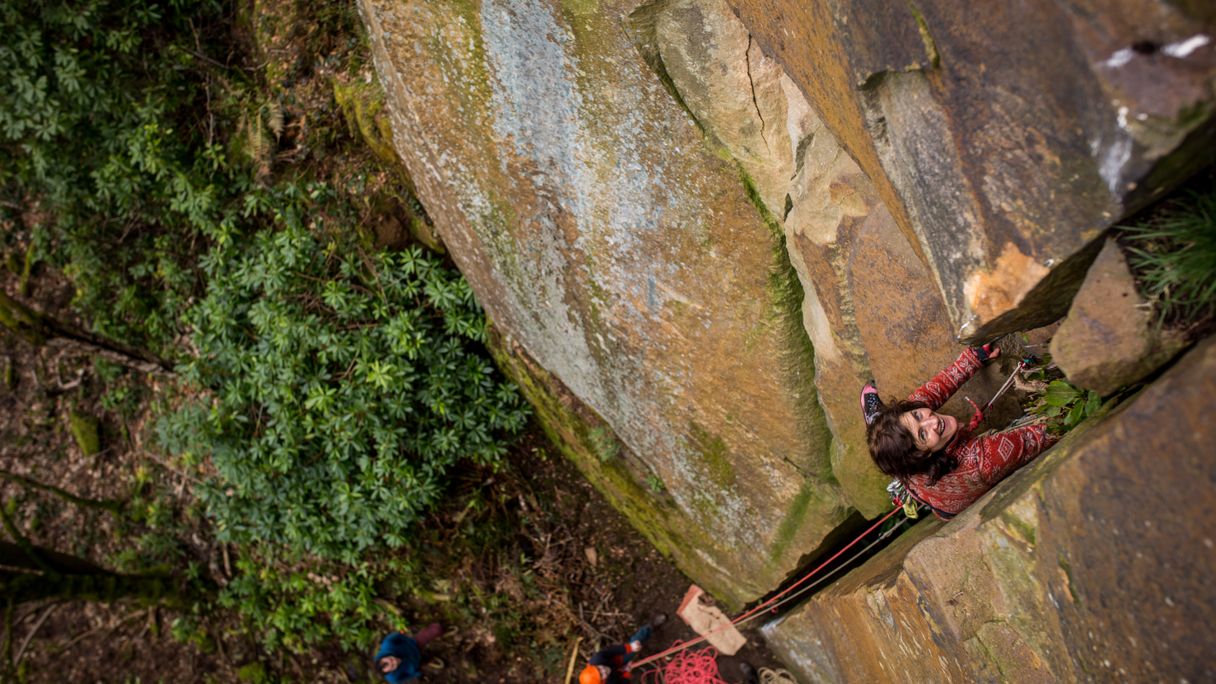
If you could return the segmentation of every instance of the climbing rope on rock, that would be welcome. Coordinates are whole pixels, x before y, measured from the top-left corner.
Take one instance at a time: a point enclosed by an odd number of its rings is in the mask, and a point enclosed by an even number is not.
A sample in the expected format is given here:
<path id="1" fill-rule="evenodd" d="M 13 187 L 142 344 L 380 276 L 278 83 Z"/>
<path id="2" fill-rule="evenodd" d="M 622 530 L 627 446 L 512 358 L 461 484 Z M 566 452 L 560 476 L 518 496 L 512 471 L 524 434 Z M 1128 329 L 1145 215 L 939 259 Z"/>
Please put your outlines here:
<path id="1" fill-rule="evenodd" d="M 874 546 L 887 538 L 910 518 L 905 518 L 881 534 L 869 544 L 856 553 L 845 563 L 836 567 L 808 585 L 802 586 L 826 566 L 892 517 L 903 508 L 898 504 L 894 509 L 874 523 L 851 542 L 839 550 L 792 585 L 748 611 L 733 619 L 730 623 L 737 626 L 757 619 L 764 610 L 770 610 L 775 613 L 777 608 L 795 599 L 829 578 Z M 705 641 L 707 634 L 687 642 L 677 642 L 668 649 L 634 662 L 632 666 L 635 671 L 668 656 L 675 658 L 692 647 Z M 655 669 L 648 671 L 647 675 L 666 669 L 653 665 Z M 713 648 L 702 650 L 713 652 Z"/>
<path id="2" fill-rule="evenodd" d="M 759 671 L 760 684 L 798 684 L 792 674 L 783 669 L 779 669 L 775 670 L 767 668 L 761 668 Z"/>

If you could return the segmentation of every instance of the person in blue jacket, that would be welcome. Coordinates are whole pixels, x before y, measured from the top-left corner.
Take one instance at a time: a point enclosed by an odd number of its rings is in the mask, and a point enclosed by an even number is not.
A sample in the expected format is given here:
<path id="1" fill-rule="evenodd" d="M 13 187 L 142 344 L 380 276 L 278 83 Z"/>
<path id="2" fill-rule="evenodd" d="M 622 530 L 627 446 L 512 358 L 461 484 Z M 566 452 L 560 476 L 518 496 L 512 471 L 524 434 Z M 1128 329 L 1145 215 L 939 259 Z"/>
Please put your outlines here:
<path id="1" fill-rule="evenodd" d="M 442 634 L 442 627 L 437 623 L 432 623 L 412 636 L 400 631 L 390 633 L 382 640 L 375 658 L 376 669 L 381 672 L 390 684 L 400 684 L 417 678 L 421 675 L 422 650 L 429 642 Z"/>

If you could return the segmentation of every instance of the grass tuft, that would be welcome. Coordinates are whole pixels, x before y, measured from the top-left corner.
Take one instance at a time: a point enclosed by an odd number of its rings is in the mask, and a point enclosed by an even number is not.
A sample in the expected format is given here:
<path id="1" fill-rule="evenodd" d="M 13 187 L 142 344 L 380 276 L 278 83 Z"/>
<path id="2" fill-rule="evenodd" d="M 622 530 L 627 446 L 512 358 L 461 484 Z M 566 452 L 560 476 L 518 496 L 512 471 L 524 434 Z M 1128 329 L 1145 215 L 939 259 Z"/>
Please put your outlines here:
<path id="1" fill-rule="evenodd" d="M 1191 328 L 1210 320 L 1216 312 L 1216 190 L 1209 189 L 1205 191 L 1188 191 L 1171 200 L 1155 215 L 1138 224 L 1123 227 L 1125 243 L 1130 253 L 1130 263 L 1145 294 L 1154 305 L 1161 324 L 1186 328 Z"/>

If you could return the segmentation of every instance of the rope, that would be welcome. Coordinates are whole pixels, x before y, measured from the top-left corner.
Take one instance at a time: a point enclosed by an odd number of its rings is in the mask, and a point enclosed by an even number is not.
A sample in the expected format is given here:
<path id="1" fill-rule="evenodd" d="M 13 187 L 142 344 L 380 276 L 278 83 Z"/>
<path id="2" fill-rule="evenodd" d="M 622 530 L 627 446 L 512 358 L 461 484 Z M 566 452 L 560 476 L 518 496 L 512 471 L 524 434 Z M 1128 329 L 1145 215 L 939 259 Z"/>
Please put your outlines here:
<path id="1" fill-rule="evenodd" d="M 793 676 L 787 671 L 783 669 L 775 670 L 767 668 L 762 668 L 759 670 L 760 680 L 760 684 L 798 684 Z"/>
<path id="2" fill-rule="evenodd" d="M 655 669 L 642 674 L 638 684 L 729 684 L 722 676 L 717 663 L 717 653 L 712 647 L 695 651 L 687 651 L 676 655 L 661 669 Z M 791 673 L 783 669 L 772 669 L 763 667 L 758 670 L 759 684 L 798 684 Z"/>
<path id="3" fill-rule="evenodd" d="M 693 653 L 681 652 L 701 641 L 699 639 L 688 643 L 677 642 L 673 647 L 677 652 L 666 665 L 643 672 L 639 680 L 640 684 L 727 684 L 720 677 L 716 661 L 716 650 L 711 647 Z M 798 684 L 787 671 L 760 668 L 760 684 Z M 849 564 L 845 563 L 835 568 L 810 584 L 773 605 L 774 609 L 791 601 L 833 576 Z M 882 534 L 852 557 L 850 562 L 890 536 L 911 518 L 904 518 L 896 525 Z M 634 671 L 650 662 L 650 658 L 638 662 L 630 668 Z M 755 619 L 758 614 L 738 622 L 738 624 Z"/>
<path id="4" fill-rule="evenodd" d="M 699 651 L 682 653 L 673 658 L 664 668 L 664 673 L 668 684 L 728 684 L 721 679 L 716 657 L 716 651 L 712 648 L 707 648 Z"/>
<path id="5" fill-rule="evenodd" d="M 1017 366 L 1009 376 L 1000 388 L 985 405 L 982 411 L 984 413 L 1012 386 L 1018 373 L 1029 365 L 1025 359 L 1019 362 Z"/>
<path id="6" fill-rule="evenodd" d="M 660 670 L 658 666 L 642 674 L 639 684 L 726 684 L 720 677 L 716 662 L 716 650 L 711 647 L 692 653 L 676 653 L 671 661 Z M 798 684 L 792 675 L 783 669 L 760 668 L 760 684 Z M 803 588 L 774 605 L 773 609 L 790 602 L 833 576 L 849 564 L 845 562 Z M 911 518 L 905 518 L 882 534 L 852 557 L 849 562 L 863 554 L 890 536 Z M 691 641 L 686 644 L 676 642 L 681 650 L 696 643 Z M 636 670 L 638 666 L 647 664 L 648 659 L 637 663 L 631 669 Z M 755 619 L 759 615 L 747 618 L 737 624 Z"/>
<path id="7" fill-rule="evenodd" d="M 869 527 L 856 538 L 793 584 L 759 605 L 735 618 L 727 624 L 737 626 L 743 624 L 753 619 L 763 610 L 770 607 L 775 608 L 779 600 L 800 586 L 879 526 L 884 523 L 903 508 L 896 507 Z M 656 654 L 634 662 L 633 669 L 687 649 L 706 641 L 709 636 L 725 629 L 729 625 L 724 625 L 696 639 L 676 645 Z M 898 525 L 873 542 L 870 546 L 889 535 Z M 831 576 L 830 572 L 824 579 Z M 865 551 L 864 549 L 853 557 Z"/>
<path id="8" fill-rule="evenodd" d="M 772 608 L 774 610 L 798 598 L 802 595 L 831 578 L 855 559 L 868 551 L 876 545 L 889 537 L 910 518 L 905 518 L 889 530 L 883 533 L 872 542 L 858 552 L 847 562 L 838 566 L 813 582 L 775 604 Z M 754 619 L 760 616 L 752 616 L 747 621 Z"/>
<path id="9" fill-rule="evenodd" d="M 716 660 L 716 650 L 711 647 L 692 653 L 682 653 L 693 646 L 707 641 L 708 637 L 731 626 L 739 626 L 757 618 L 762 610 L 769 608 L 775 613 L 777 608 L 788 603 L 830 578 L 843 568 L 900 528 L 910 517 L 906 517 L 855 554 L 849 560 L 795 593 L 789 594 L 804 583 L 875 529 L 903 509 L 897 502 L 897 506 L 873 524 L 852 541 L 793 584 L 759 605 L 733 619 L 729 623 L 688 642 L 677 642 L 670 648 L 634 662 L 630 668 L 634 671 L 667 656 L 674 656 L 661 670 L 657 667 L 642 674 L 641 683 L 654 681 L 658 684 L 727 684 L 720 676 Z M 1014 384 L 1017 374 L 1032 364 L 1029 359 L 1022 359 L 1000 388 L 981 410 L 976 407 L 978 415 L 982 415 Z M 761 668 L 761 684 L 797 684 L 788 671 Z"/>

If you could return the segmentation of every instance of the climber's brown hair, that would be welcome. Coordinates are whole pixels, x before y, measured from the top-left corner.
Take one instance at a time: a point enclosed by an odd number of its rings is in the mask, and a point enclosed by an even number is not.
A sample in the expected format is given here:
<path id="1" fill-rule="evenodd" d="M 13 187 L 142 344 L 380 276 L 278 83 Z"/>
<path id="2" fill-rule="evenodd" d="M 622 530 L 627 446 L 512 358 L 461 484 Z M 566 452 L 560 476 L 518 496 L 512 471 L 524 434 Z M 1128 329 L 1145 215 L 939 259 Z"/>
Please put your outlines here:
<path id="1" fill-rule="evenodd" d="M 867 446 L 876 465 L 883 473 L 902 480 L 912 475 L 923 473 L 928 474 L 931 485 L 957 466 L 957 459 L 946 455 L 945 451 L 927 452 L 919 450 L 915 445 L 914 437 L 900 421 L 900 416 L 909 411 L 928 408 L 925 402 L 906 400 L 882 404 L 867 428 Z"/>

